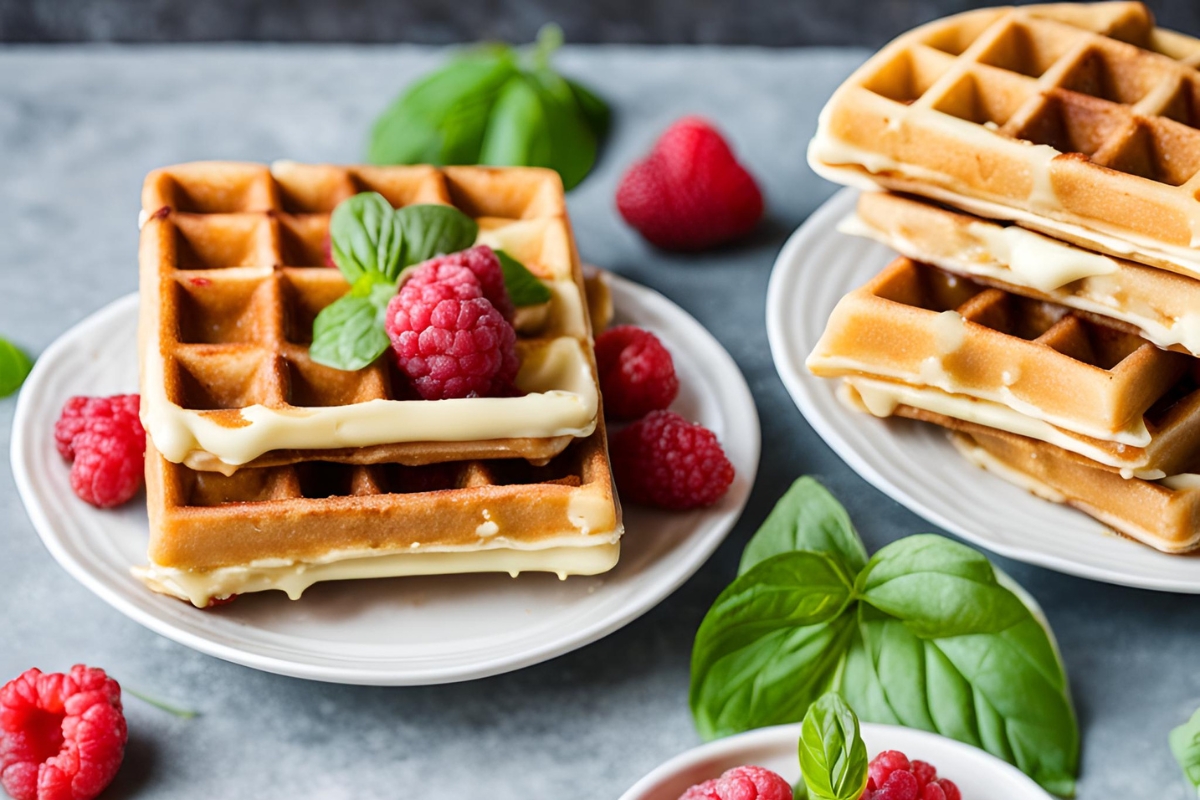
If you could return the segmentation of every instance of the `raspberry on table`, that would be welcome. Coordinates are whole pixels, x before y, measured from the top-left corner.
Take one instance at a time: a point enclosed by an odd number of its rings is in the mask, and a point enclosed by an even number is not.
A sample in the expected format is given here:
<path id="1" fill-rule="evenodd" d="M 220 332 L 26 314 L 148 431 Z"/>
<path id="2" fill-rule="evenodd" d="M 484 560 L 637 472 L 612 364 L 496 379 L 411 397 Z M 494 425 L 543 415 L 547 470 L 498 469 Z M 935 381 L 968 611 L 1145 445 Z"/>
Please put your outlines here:
<path id="1" fill-rule="evenodd" d="M 702 426 L 689 422 L 673 411 L 653 411 L 640 420 L 613 434 L 610 441 L 610 451 L 614 476 L 622 498 L 630 502 L 678 510 L 689 509 L 711 505 L 724 495 L 734 478 L 734 469 L 713 433 Z"/>
<path id="2" fill-rule="evenodd" d="M 422 263 L 408 280 L 426 281 L 438 280 L 442 266 L 451 266 L 464 267 L 471 271 L 479 283 L 483 295 L 510 324 L 514 318 L 515 310 L 505 284 L 500 262 L 492 248 L 486 245 L 477 245 L 469 249 L 437 257 Z"/>
<path id="3" fill-rule="evenodd" d="M 426 400 L 498 395 L 515 380 L 519 364 L 515 349 L 515 333 L 511 325 L 484 295 L 480 282 L 468 267 L 436 259 L 421 265 L 387 306 L 385 325 L 399 369 L 409 378 L 419 395 Z"/>
<path id="4" fill-rule="evenodd" d="M 54 431 L 56 447 L 64 459 L 72 462 L 70 478 L 73 490 L 82 500 L 101 508 L 110 508 L 123 504 L 136 495 L 142 484 L 146 443 L 145 432 L 138 415 L 139 396 L 134 394 L 106 397 L 72 397 L 65 404 Z"/>
<path id="5" fill-rule="evenodd" d="M 767 769 L 756 766 L 743 766 L 728 770 L 719 777 L 691 787 L 678 800 L 791 800 L 793 795 L 792 788 L 781 776 Z"/>
<path id="6" fill-rule="evenodd" d="M 127 727 L 122 707 L 120 686 L 100 669 L 76 665 L 67 673 L 44 674 L 34 667 L 0 688 L 0 783 L 14 800 L 93 800 L 112 782 L 123 760 L 127 736 Z"/>
<path id="7" fill-rule="evenodd" d="M 632 325 L 624 325 L 611 328 L 595 339 L 595 350 L 599 379 L 606 414 L 617 419 L 636 419 L 650 412 L 667 408 L 678 394 L 679 384 L 670 353 L 653 333 Z"/>

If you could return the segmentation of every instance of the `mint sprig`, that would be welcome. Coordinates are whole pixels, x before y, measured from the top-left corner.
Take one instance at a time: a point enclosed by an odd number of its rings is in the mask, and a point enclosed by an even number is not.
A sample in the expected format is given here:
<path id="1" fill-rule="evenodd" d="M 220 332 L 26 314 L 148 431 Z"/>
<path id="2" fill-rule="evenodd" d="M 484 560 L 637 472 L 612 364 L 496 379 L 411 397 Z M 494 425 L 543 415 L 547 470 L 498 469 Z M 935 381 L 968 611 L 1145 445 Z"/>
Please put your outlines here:
<path id="1" fill-rule="evenodd" d="M 798 746 L 802 780 L 810 800 L 859 800 L 867 784 L 869 763 L 865 743 L 861 736 L 859 719 L 841 696 L 833 691 L 823 695 L 810 706 L 804 717 Z"/>
<path id="2" fill-rule="evenodd" d="M 1189 785 L 1193 792 L 1200 796 L 1200 710 L 1197 710 L 1187 722 L 1172 730 L 1169 736 L 1169 743 L 1172 753 L 1179 764 Z"/>
<path id="3" fill-rule="evenodd" d="M 752 728 L 798 721 L 826 691 L 837 691 L 864 719 L 933 731 L 981 748 L 1017 766 L 1054 794 L 1072 795 L 1078 766 L 1079 738 L 1065 672 L 1048 632 L 980 552 L 933 534 L 910 536 L 885 547 L 864 563 L 865 549 L 841 506 L 814 480 L 803 477 L 791 488 L 747 547 L 740 574 L 718 598 L 699 627 L 693 652 L 690 703 L 699 732 L 708 739 Z"/>
<path id="4" fill-rule="evenodd" d="M 0 338 L 0 397 L 6 397 L 16 392 L 25 380 L 32 368 L 32 360 L 18 347 L 4 338 Z"/>
<path id="5" fill-rule="evenodd" d="M 346 371 L 360 370 L 374 362 L 390 346 L 385 326 L 386 309 L 410 267 L 440 255 L 471 248 L 478 236 L 478 223 L 450 205 L 420 204 L 394 209 L 382 195 L 368 191 L 349 198 L 335 207 L 330 224 L 331 252 L 338 269 L 351 286 L 351 291 L 320 311 L 314 321 L 309 355 L 316 363 Z M 506 286 L 516 306 L 539 304 L 550 300 L 550 290 L 519 262 L 498 251 Z M 4 352 L 0 347 L 0 369 Z"/>
<path id="6" fill-rule="evenodd" d="M 376 121 L 369 140 L 368 159 L 375 164 L 485 164 L 499 166 L 544 166 L 558 171 L 567 190 L 578 184 L 590 172 L 609 125 L 610 112 L 603 100 L 582 85 L 562 77 L 551 68 L 551 56 L 562 44 L 562 30 L 553 24 L 544 26 L 533 49 L 524 53 L 503 44 L 486 45 L 461 54 L 445 66 L 413 83 Z"/>

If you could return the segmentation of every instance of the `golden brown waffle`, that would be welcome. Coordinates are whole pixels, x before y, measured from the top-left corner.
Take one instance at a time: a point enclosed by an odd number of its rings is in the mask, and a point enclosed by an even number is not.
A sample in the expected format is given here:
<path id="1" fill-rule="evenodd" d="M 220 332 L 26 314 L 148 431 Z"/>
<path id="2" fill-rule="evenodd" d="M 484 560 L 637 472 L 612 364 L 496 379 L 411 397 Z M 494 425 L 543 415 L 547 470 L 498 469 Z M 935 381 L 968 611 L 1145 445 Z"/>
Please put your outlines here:
<path id="1" fill-rule="evenodd" d="M 1160 481 L 1128 480 L 1075 459 L 1065 458 L 1055 448 L 1023 437 L 994 433 L 952 434 L 950 439 L 968 460 L 1045 499 L 1074 506 L 1123 534 L 1167 553 L 1181 553 L 1195 550 L 1200 544 L 1200 475 L 1182 475 Z"/>
<path id="2" fill-rule="evenodd" d="M 423 463 L 484 458 L 524 458 L 541 464 L 595 428 L 599 403 L 581 271 L 557 173 L 539 169 L 310 166 L 283 162 L 269 169 L 261 165 L 208 162 L 158 169 L 147 177 L 143 191 L 144 223 L 140 248 L 143 417 L 155 445 L 166 458 L 199 469 L 229 472 L 242 465 L 265 466 L 317 459 L 353 463 Z M 307 357 L 313 319 L 320 310 L 349 290 L 339 271 L 322 266 L 330 213 L 338 203 L 360 191 L 377 191 L 397 207 L 414 203 L 450 203 L 479 222 L 479 241 L 507 251 L 545 281 L 554 296 L 536 331 L 519 331 L 518 351 L 523 363 L 517 381 L 525 397 L 426 401 L 406 399 L 406 386 L 383 357 L 363 371 L 346 372 L 319 365 Z"/>
<path id="3" fill-rule="evenodd" d="M 939 20 L 904 34 L 874 56 L 838 89 L 823 111 L 808 157 L 815 170 L 835 181 L 920 193 L 987 216 L 1008 219 L 1099 250 L 1198 276 L 1200 270 L 1200 123 L 1200 41 L 1156 28 L 1150 11 L 1141 3 L 1057 4 L 978 10 Z"/>
<path id="4" fill-rule="evenodd" d="M 865 192 L 858 198 L 857 213 L 842 226 L 843 231 L 864 235 L 884 243 L 915 260 L 931 264 L 1001 290 L 1070 307 L 1073 311 L 1142 337 L 1164 348 L 1200 355 L 1200 281 L 1119 258 L 1104 256 L 1021 228 L 958 212 L 913 197 L 883 192 Z"/>
<path id="5" fill-rule="evenodd" d="M 201 472 L 167 461 L 150 446 L 147 489 L 150 524 L 149 567 L 137 572 L 152 588 L 204 606 L 213 598 L 269 589 L 282 589 L 294 598 L 312 583 L 323 580 L 441 573 L 549 571 L 564 575 L 601 573 L 616 564 L 622 527 L 608 461 L 602 425 L 591 437 L 579 439 L 543 467 L 520 460 L 464 461 L 417 467 L 396 464 L 350 465 L 319 461 L 267 468 L 246 467 L 228 477 L 216 472 Z"/>
<path id="6" fill-rule="evenodd" d="M 1150 443 L 1142 416 L 1183 382 L 1192 358 L 1162 350 L 1134 335 L 1084 319 L 1062 306 L 1008 294 L 901 256 L 864 286 L 847 294 L 836 306 L 807 364 L 812 373 L 825 377 L 865 374 L 987 401 L 1084 436 L 1138 448 Z"/>

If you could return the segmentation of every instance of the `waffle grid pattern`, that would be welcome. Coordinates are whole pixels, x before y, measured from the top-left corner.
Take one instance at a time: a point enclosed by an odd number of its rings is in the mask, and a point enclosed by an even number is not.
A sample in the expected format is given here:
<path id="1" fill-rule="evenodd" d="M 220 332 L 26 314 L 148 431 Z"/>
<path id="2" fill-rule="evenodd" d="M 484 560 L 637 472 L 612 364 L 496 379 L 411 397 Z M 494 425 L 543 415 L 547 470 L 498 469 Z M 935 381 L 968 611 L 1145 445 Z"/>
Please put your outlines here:
<path id="1" fill-rule="evenodd" d="M 280 164 L 271 169 L 260 165 L 199 163 L 157 170 L 148 176 L 143 192 L 143 295 L 160 300 L 156 327 L 167 401 L 234 427 L 240 426 L 240 409 L 257 404 L 280 410 L 351 405 L 376 399 L 413 400 L 405 381 L 386 357 L 354 373 L 314 363 L 307 354 L 315 315 L 349 289 L 340 274 L 324 265 L 330 213 L 339 202 L 361 191 L 378 191 L 396 207 L 416 203 L 450 203 L 479 221 L 483 237 L 511 235 L 504 244 L 538 276 L 575 287 L 574 305 L 584 309 L 582 283 L 557 176 L 540 170 L 499 171 L 475 168 L 387 167 L 341 167 Z M 478 445 L 468 451 L 461 444 L 447 442 L 440 452 L 389 447 L 337 451 L 340 460 L 374 461 L 398 458 L 418 463 L 480 454 Z M 575 326 L 563 314 L 553 315 L 542 331 L 518 337 L 518 353 L 523 357 L 550 346 L 558 338 L 572 336 L 589 352 L 586 312 Z M 491 441 L 484 450 L 498 457 L 522 456 L 542 461 L 563 449 L 570 436 L 539 439 L 517 438 Z M 314 456 L 314 452 L 302 451 L 254 461 L 259 465 Z"/>
<path id="2" fill-rule="evenodd" d="M 896 160 L 895 171 L 882 166 L 874 177 L 883 184 L 897 176 L 900 188 L 918 192 L 931 182 L 949 190 L 1085 224 L 1088 228 L 1124 230 L 1170 246 L 1191 247 L 1200 234 L 1200 40 L 1157 29 L 1148 10 L 1139 3 L 1101 3 L 1074 7 L 1064 4 L 971 12 L 924 26 L 890 44 L 849 80 L 830 103 L 828 126 L 835 140 Z M 1069 158 L 1031 161 L 1029 145 L 1046 145 Z"/>

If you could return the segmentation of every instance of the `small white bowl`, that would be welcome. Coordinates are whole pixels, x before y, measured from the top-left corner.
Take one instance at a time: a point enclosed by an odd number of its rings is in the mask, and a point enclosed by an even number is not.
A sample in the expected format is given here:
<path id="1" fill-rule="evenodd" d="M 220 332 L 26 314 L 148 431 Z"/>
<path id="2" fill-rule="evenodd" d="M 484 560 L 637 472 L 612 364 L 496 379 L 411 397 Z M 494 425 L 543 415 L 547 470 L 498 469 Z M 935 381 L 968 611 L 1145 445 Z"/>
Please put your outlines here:
<path id="1" fill-rule="evenodd" d="M 690 786 L 718 776 L 726 770 L 740 765 L 757 765 L 773 770 L 793 784 L 799 779 L 798 742 L 801 725 L 791 724 L 755 730 L 705 744 L 672 758 L 636 783 L 619 800 L 676 800 Z M 960 788 L 964 800 L 1054 800 L 1051 796 L 1015 767 L 979 749 L 932 733 L 897 726 L 863 723 L 862 735 L 871 756 L 888 749 L 900 750 L 911 758 L 930 762 L 937 768 L 939 776 L 952 780 Z"/>

